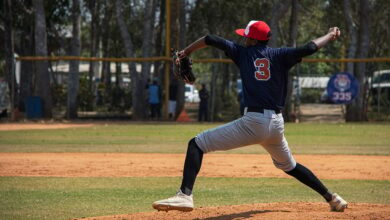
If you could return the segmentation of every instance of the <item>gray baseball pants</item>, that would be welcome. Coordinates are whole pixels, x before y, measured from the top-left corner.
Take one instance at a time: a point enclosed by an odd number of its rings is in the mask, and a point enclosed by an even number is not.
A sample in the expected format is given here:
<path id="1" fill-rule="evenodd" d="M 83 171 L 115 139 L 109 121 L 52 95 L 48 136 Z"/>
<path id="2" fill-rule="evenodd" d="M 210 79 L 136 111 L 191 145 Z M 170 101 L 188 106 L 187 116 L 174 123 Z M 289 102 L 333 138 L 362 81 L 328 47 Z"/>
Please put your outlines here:
<path id="1" fill-rule="evenodd" d="M 216 151 L 224 151 L 255 144 L 259 144 L 263 146 L 266 151 L 270 154 L 274 164 L 278 168 L 287 172 L 292 170 L 296 167 L 296 162 L 292 155 L 285 137 L 284 134 L 284 122 L 282 114 L 277 114 L 272 110 L 264 110 L 264 113 L 252 112 L 246 112 L 243 117 L 226 124 L 220 126 L 213 129 L 207 130 L 199 134 L 195 138 L 195 140 L 200 149 L 205 153 Z"/>

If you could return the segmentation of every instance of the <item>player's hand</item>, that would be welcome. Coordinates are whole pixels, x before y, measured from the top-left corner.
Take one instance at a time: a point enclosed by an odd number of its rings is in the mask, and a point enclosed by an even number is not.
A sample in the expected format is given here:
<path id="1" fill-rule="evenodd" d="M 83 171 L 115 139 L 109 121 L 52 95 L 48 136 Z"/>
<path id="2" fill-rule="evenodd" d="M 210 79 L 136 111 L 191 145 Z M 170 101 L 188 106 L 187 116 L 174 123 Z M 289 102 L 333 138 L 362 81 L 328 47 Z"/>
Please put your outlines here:
<path id="1" fill-rule="evenodd" d="M 178 53 L 177 51 L 177 55 L 175 59 L 174 60 L 175 64 L 178 65 L 180 64 L 180 59 L 182 59 L 183 58 L 181 54 L 182 54 L 183 51 L 179 51 Z"/>
<path id="2" fill-rule="evenodd" d="M 178 65 L 180 64 L 180 58 L 178 56 L 175 60 L 175 64 Z"/>
<path id="3" fill-rule="evenodd" d="M 179 79 L 184 81 L 185 83 L 192 84 L 195 82 L 196 78 L 193 73 L 192 70 L 192 61 L 188 56 L 187 52 L 184 52 L 187 50 L 177 51 L 173 49 L 172 50 L 173 61 L 174 63 L 173 68 L 175 77 Z"/>
<path id="4" fill-rule="evenodd" d="M 178 58 L 182 59 L 188 55 L 186 54 L 185 50 L 181 50 L 183 51 L 179 51 L 178 54 Z"/>
<path id="5" fill-rule="evenodd" d="M 181 52 L 180 50 L 177 54 L 177 58 L 175 60 L 175 64 L 178 65 L 180 64 L 180 60 L 184 58 L 185 56 L 186 58 L 186 55 L 183 49 Z"/>
<path id="6" fill-rule="evenodd" d="M 331 36 L 331 40 L 335 40 L 339 37 L 341 33 L 339 28 L 337 27 L 333 27 L 329 29 L 328 34 L 332 35 Z"/>

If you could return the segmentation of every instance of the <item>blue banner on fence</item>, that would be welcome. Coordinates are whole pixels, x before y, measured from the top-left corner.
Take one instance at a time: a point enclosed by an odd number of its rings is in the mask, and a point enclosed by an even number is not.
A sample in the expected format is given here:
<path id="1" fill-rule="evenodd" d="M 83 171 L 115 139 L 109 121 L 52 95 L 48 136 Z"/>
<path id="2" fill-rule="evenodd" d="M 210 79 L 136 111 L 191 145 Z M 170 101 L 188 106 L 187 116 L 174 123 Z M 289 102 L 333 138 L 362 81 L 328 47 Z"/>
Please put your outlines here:
<path id="1" fill-rule="evenodd" d="M 345 72 L 341 72 L 333 75 L 332 76 L 329 80 L 327 86 L 327 93 L 329 98 L 333 103 L 340 104 L 347 104 L 351 102 L 358 95 L 359 91 L 359 84 L 357 80 L 352 74 Z"/>

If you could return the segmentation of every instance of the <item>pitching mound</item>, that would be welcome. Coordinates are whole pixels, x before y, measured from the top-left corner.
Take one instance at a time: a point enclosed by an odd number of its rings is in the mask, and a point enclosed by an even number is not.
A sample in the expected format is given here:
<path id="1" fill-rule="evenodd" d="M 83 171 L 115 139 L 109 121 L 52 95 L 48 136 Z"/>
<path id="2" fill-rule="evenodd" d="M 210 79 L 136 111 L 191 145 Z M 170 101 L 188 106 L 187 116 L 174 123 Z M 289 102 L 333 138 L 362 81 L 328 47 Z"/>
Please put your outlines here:
<path id="1" fill-rule="evenodd" d="M 180 219 L 216 220 L 261 219 L 316 219 L 390 219 L 390 205 L 378 204 L 354 203 L 349 204 L 349 208 L 343 213 L 330 212 L 327 203 L 314 203 L 297 202 L 293 203 L 277 203 L 255 204 L 240 205 L 216 207 L 202 207 L 194 209 L 194 211 L 188 213 L 175 211 L 165 212 L 153 212 L 137 213 L 129 215 L 120 215 L 84 218 L 81 219 L 85 220 L 114 220 L 137 219 L 148 219 L 152 220 L 161 219 L 165 220 Z"/>

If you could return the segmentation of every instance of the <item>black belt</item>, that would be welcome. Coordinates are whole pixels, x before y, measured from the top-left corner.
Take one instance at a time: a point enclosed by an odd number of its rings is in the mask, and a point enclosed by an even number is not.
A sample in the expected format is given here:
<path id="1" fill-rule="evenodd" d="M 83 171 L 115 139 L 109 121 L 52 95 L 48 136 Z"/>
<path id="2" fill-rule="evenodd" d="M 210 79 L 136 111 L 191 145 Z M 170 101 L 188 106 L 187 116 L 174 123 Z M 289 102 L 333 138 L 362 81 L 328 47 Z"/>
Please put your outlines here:
<path id="1" fill-rule="evenodd" d="M 277 114 L 281 113 L 281 110 L 279 109 L 272 109 L 257 107 L 247 107 L 247 112 L 253 112 L 264 113 L 264 110 L 271 110 L 275 111 L 276 115 Z"/>

